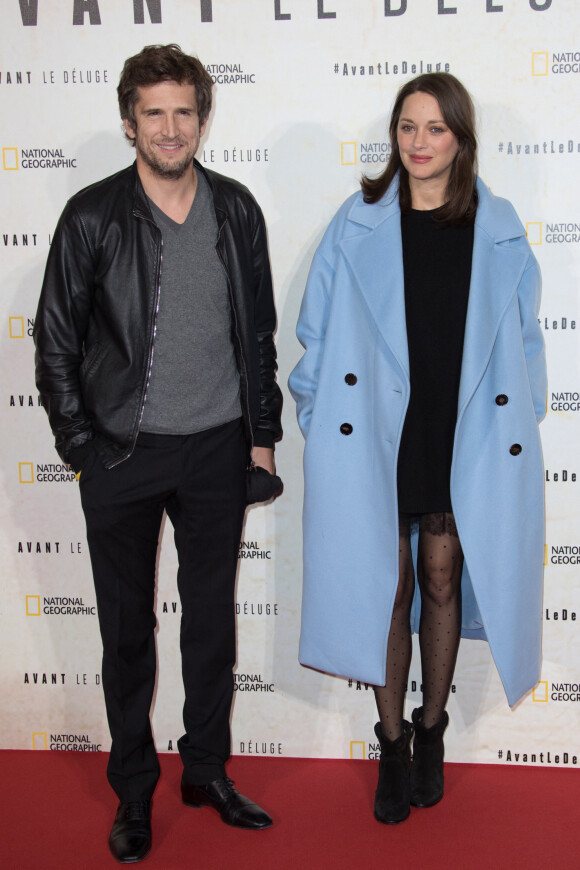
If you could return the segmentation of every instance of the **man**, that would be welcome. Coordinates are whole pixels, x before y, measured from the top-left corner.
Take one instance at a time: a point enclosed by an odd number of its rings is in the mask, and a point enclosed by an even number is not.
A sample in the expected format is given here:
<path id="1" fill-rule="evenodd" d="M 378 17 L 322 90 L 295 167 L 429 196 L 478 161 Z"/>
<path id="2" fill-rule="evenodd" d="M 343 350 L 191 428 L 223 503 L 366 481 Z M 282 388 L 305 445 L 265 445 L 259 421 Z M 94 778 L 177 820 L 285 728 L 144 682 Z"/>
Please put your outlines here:
<path id="1" fill-rule="evenodd" d="M 200 62 L 170 45 L 147 47 L 125 63 L 117 91 L 126 136 L 136 148 L 136 164 L 76 194 L 66 205 L 53 238 L 35 324 L 37 385 L 62 458 L 77 472 L 92 564 L 103 645 L 103 686 L 112 741 L 107 776 L 120 801 L 108 844 L 115 858 L 126 863 L 138 861 L 149 852 L 151 798 L 160 773 L 149 718 L 156 673 L 154 587 L 159 532 L 164 509 L 174 526 L 179 565 L 177 581 L 182 605 L 181 636 L 185 733 L 178 743 L 183 764 L 182 797 L 187 806 L 210 805 L 229 825 L 258 829 L 271 825 L 271 819 L 261 808 L 237 792 L 224 770 L 230 751 L 229 725 L 235 657 L 234 584 L 246 497 L 246 468 L 256 465 L 274 474 L 274 441 L 280 439 L 281 394 L 276 384 L 275 313 L 263 215 L 249 191 L 239 183 L 202 168 L 194 159 L 211 107 L 212 80 Z"/>

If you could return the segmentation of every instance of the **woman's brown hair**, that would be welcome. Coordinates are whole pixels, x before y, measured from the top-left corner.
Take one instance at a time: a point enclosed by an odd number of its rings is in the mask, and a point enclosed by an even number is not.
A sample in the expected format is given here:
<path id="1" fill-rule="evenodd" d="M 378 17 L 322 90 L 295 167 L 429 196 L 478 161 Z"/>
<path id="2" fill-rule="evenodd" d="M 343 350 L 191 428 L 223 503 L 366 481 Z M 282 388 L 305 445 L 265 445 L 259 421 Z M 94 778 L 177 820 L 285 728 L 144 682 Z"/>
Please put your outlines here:
<path id="1" fill-rule="evenodd" d="M 397 140 L 397 130 L 404 101 L 408 96 L 420 92 L 428 94 L 437 100 L 443 119 L 458 141 L 458 151 L 452 165 L 445 196 L 446 201 L 437 214 L 438 221 L 447 224 L 473 223 L 477 207 L 477 195 L 475 185 L 477 166 L 477 145 L 475 129 L 475 112 L 471 97 L 460 81 L 450 73 L 426 73 L 403 85 L 397 95 L 391 116 L 389 130 L 391 153 L 385 170 L 376 178 L 362 177 L 361 184 L 364 201 L 368 203 L 376 203 L 382 198 L 398 173 L 399 176 L 399 201 L 402 213 L 407 213 L 411 208 L 411 195 L 407 171 L 402 163 Z"/>

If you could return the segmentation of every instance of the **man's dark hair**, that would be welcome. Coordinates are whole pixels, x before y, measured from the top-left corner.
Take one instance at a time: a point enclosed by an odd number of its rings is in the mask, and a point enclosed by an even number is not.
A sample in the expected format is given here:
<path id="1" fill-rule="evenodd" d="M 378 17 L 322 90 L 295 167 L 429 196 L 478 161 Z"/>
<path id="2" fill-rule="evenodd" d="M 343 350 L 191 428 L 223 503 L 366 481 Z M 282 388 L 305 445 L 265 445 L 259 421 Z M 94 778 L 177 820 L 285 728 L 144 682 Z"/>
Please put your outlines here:
<path id="1" fill-rule="evenodd" d="M 200 125 L 206 121 L 211 109 L 213 83 L 211 77 L 197 57 L 185 54 L 177 44 L 151 45 L 144 47 L 142 51 L 126 60 L 121 75 L 117 90 L 120 114 L 122 119 L 127 121 L 132 129 L 136 129 L 135 107 L 138 96 L 137 89 L 157 84 L 164 81 L 173 81 L 179 84 L 192 84 L 195 88 L 197 107 Z M 136 140 L 127 136 L 133 146 Z"/>

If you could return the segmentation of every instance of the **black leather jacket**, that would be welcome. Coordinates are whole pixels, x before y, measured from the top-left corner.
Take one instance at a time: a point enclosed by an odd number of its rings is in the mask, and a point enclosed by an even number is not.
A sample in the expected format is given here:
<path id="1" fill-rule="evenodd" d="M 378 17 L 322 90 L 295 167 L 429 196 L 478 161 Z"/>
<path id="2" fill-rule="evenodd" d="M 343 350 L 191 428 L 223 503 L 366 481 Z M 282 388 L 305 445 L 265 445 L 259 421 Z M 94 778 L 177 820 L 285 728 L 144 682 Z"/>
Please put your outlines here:
<path id="1" fill-rule="evenodd" d="M 160 285 L 161 233 L 155 224 L 134 165 L 79 192 L 69 200 L 58 223 L 49 254 L 34 329 L 36 349 L 36 383 L 52 429 L 59 454 L 65 462 L 71 462 L 71 452 L 84 453 L 92 439 L 105 465 L 110 468 L 131 456 L 139 430 L 151 368 Z M 217 251 L 226 269 L 232 309 L 232 331 L 240 377 L 242 409 L 249 449 L 253 446 L 270 446 L 281 437 L 281 394 L 275 378 L 277 366 L 273 336 L 276 320 L 264 219 L 255 199 L 241 183 L 204 169 L 196 160 L 196 170 L 204 174 L 211 187 L 218 226 Z"/>

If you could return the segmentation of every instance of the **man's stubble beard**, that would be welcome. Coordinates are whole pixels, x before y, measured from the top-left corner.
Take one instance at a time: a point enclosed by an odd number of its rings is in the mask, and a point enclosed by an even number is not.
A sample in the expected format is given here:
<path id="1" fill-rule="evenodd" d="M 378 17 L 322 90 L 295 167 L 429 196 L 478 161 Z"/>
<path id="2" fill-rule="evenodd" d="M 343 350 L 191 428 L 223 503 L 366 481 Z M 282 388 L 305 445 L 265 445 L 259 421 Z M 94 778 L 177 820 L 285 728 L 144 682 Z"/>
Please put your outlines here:
<path id="1" fill-rule="evenodd" d="M 194 157 L 193 155 L 188 155 L 181 162 L 171 165 L 164 165 L 161 161 L 157 160 L 149 153 L 137 147 L 138 154 L 155 175 L 166 180 L 177 180 L 183 177 L 192 166 Z"/>

